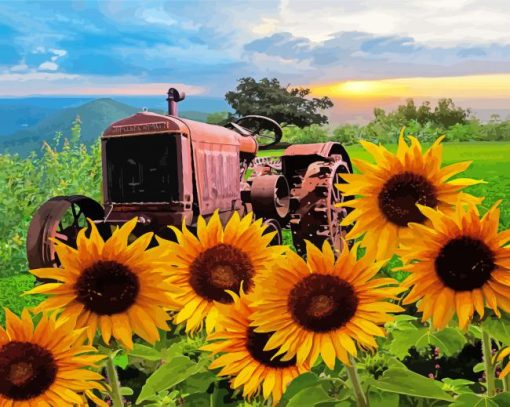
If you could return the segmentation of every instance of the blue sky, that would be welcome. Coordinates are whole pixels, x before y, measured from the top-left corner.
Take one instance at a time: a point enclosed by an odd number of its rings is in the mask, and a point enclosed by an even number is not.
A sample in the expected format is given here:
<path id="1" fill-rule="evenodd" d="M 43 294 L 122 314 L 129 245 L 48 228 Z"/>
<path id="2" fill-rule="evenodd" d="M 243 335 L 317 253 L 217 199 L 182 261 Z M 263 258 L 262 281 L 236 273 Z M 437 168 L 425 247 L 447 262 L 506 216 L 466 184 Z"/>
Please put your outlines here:
<path id="1" fill-rule="evenodd" d="M 379 79 L 502 74 L 510 73 L 510 1 L 504 0 L 378 1 L 374 0 L 338 1 L 191 1 L 46 1 L 42 2 L 4 1 L 0 3 L 0 95 L 61 94 L 156 94 L 171 84 L 177 84 L 192 94 L 223 95 L 241 76 L 276 76 L 286 83 L 303 85 Z"/>

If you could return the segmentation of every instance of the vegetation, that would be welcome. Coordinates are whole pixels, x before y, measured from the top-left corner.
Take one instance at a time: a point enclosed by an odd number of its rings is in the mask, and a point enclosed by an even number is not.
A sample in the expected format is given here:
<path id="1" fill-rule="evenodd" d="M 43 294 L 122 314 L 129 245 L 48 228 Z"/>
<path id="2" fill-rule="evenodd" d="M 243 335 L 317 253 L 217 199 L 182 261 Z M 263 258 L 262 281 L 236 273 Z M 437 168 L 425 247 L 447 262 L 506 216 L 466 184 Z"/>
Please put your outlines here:
<path id="1" fill-rule="evenodd" d="M 327 116 L 323 114 L 323 111 L 333 106 L 332 102 L 328 97 L 316 98 L 309 98 L 310 89 L 304 88 L 289 88 L 290 85 L 282 86 L 277 78 L 272 79 L 264 78 L 258 82 L 254 79 L 250 77 L 240 78 L 236 91 L 228 91 L 225 96 L 226 100 L 235 111 L 236 115 L 241 116 L 253 114 L 266 116 L 271 118 L 283 125 L 293 125 L 301 128 L 315 124 L 321 125 L 328 122 Z"/>
<path id="2" fill-rule="evenodd" d="M 485 395 L 483 371 L 487 367 L 480 363 L 482 330 L 493 338 L 494 351 L 499 352 L 506 346 L 510 346 L 510 320 L 505 313 L 500 320 L 490 315 L 480 324 L 464 332 L 454 326 L 438 331 L 423 323 L 409 310 L 410 315 L 397 316 L 396 321 L 387 325 L 387 336 L 378 340 L 379 348 L 376 354 L 360 353 L 358 357 L 359 380 L 365 390 L 369 388 L 367 395 L 370 406 L 468 406 L 475 405 L 504 406 L 510 403 L 509 392 L 500 392 L 491 398 Z M 0 155 L 0 181 L 1 211 L 4 215 L 0 220 L 0 303 L 17 313 L 40 302 L 43 296 L 17 296 L 33 286 L 34 278 L 27 273 L 25 245 L 26 232 L 34 211 L 48 198 L 58 195 L 83 194 L 101 201 L 101 175 L 99 142 L 87 148 L 80 139 L 81 123 L 76 119 L 68 138 L 59 132 L 51 142 L 44 145 L 42 156 L 34 154 L 27 158 L 14 155 Z M 129 403 L 150 406 L 212 405 L 219 406 L 266 406 L 259 396 L 249 402 L 230 390 L 228 381 L 208 369 L 209 355 L 199 350 L 206 340 L 204 333 L 189 337 L 175 327 L 155 345 L 150 347 L 137 339 L 133 350 L 99 348 L 104 353 L 109 353 L 119 371 L 122 387 L 120 391 Z M 468 192 L 486 198 L 481 206 L 482 214 L 498 199 L 510 199 L 510 142 L 478 142 L 492 139 L 510 141 L 510 123 L 495 117 L 488 124 L 482 124 L 469 118 L 448 127 L 447 140 L 473 141 L 469 143 L 451 142 L 444 145 L 443 165 L 474 159 L 473 165 L 462 175 L 469 178 L 483 179 L 489 183 L 469 187 Z M 346 367 L 338 361 L 332 370 L 319 361 L 312 369 L 292 382 L 283 396 L 281 406 L 322 405 L 354 406 L 353 390 Z M 395 144 L 402 122 L 392 113 L 381 115 L 367 126 L 343 126 L 330 131 L 318 125 L 304 127 L 288 126 L 284 129 L 286 141 L 299 142 L 319 142 L 334 139 L 350 145 L 347 149 L 352 158 L 370 159 L 368 153 L 353 143 L 362 138 L 384 142 L 392 152 L 396 150 Z M 426 121 L 421 124 L 417 117 L 406 122 L 406 132 L 412 132 L 427 144 L 442 132 L 438 122 Z M 510 228 L 510 206 L 502 204 L 500 230 Z M 491 388 L 510 389 L 510 380 L 496 379 Z M 280 155 L 282 150 L 265 151 L 263 155 Z M 390 126 L 391 134 L 383 133 L 384 125 Z M 365 128 L 379 129 L 371 134 Z M 0 323 L 4 323 L 2 310 Z"/>
<path id="3" fill-rule="evenodd" d="M 410 99 L 403 105 L 399 106 L 392 112 L 388 113 L 379 108 L 374 108 L 374 119 L 366 125 L 344 124 L 331 129 L 315 125 L 301 129 L 294 126 L 284 128 L 283 142 L 294 143 L 309 143 L 329 141 L 336 141 L 346 145 L 356 144 L 361 140 L 367 140 L 378 143 L 392 144 L 397 142 L 401 129 L 405 126 L 405 134 L 412 134 L 421 141 L 426 143 L 434 140 L 441 135 L 446 135 L 446 141 L 456 142 L 475 141 L 510 141 L 510 120 L 502 120 L 499 115 L 493 115 L 487 123 L 482 123 L 477 118 L 470 116 L 470 110 L 457 107 L 451 99 L 441 99 L 433 110 L 428 101 L 417 107 L 411 98 Z"/>
<path id="4" fill-rule="evenodd" d="M 75 121 L 72 128 L 70 137 L 64 138 L 62 133 L 58 133 L 50 144 L 45 144 L 41 157 L 33 153 L 27 158 L 22 158 L 16 155 L 0 155 L 0 181 L 1 213 L 5 215 L 0 218 L 0 278 L 25 273 L 27 269 L 25 246 L 26 233 L 33 214 L 39 206 L 52 196 L 82 194 L 101 201 L 101 170 L 99 141 L 91 147 L 85 146 L 80 140 L 81 125 L 79 121 Z"/>

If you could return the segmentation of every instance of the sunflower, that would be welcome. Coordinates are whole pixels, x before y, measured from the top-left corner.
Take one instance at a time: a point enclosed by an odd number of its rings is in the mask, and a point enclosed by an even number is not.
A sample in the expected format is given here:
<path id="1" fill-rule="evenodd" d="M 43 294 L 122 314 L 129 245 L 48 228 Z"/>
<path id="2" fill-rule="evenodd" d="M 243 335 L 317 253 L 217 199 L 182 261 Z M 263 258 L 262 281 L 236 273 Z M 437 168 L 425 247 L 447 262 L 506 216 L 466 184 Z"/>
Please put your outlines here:
<path id="1" fill-rule="evenodd" d="M 85 337 L 82 333 L 83 329 L 75 330 L 75 320 L 69 318 L 57 317 L 55 313 L 51 315 L 44 313 L 35 328 L 28 310 L 24 310 L 20 319 L 6 308 L 6 329 L 0 328 L 0 405 L 4 407 L 29 406 L 71 406 L 82 403 L 84 393 L 99 406 L 108 406 L 94 394 L 93 390 L 105 390 L 99 382 L 104 378 L 100 374 L 87 369 L 105 357 L 104 356 L 90 353 L 96 350 L 92 347 L 84 345 Z"/>
<path id="2" fill-rule="evenodd" d="M 501 362 L 505 358 L 510 355 L 510 347 L 504 347 L 496 356 L 495 361 L 497 362 Z M 500 379 L 502 379 L 506 377 L 510 372 L 510 363 L 507 363 L 506 365 L 501 371 L 498 377 Z"/>
<path id="3" fill-rule="evenodd" d="M 374 336 L 384 336 L 384 330 L 379 326 L 393 319 L 387 312 L 399 312 L 403 309 L 395 304 L 383 301 L 387 298 L 394 298 L 401 291 L 401 287 L 387 286 L 397 282 L 390 278 L 373 278 L 384 262 L 368 263 L 363 259 L 356 259 L 359 243 L 355 244 L 351 250 L 346 246 L 336 261 L 331 246 L 325 241 L 321 250 L 307 241 L 307 262 L 293 252 L 287 252 L 286 260 L 275 264 L 271 272 L 271 283 L 257 286 L 254 295 L 252 322 L 256 332 L 275 332 L 268 341 L 265 350 L 279 349 L 276 355 L 286 353 L 284 360 L 297 356 L 297 364 L 307 362 L 313 365 L 319 354 L 330 369 L 334 368 L 336 357 L 349 366 L 349 357 L 357 354 L 356 341 L 362 348 L 373 349 L 377 347 Z"/>
<path id="4" fill-rule="evenodd" d="M 305 363 L 298 366 L 295 358 L 283 362 L 280 357 L 274 357 L 276 351 L 265 351 L 264 348 L 270 336 L 270 333 L 256 333 L 250 325 L 250 316 L 252 312 L 248 297 L 242 293 L 240 297 L 230 291 L 234 302 L 230 305 L 221 304 L 217 305 L 221 315 L 219 322 L 222 328 L 208 336 L 208 340 L 214 342 L 202 347 L 202 350 L 212 351 L 214 355 L 221 353 L 223 354 L 210 364 L 210 369 L 223 368 L 217 375 L 224 376 L 232 376 L 231 387 L 235 389 L 243 386 L 243 397 L 250 398 L 262 390 L 263 398 L 268 399 L 271 395 L 274 405 L 280 400 L 289 383 L 300 374 L 309 370 L 309 365 Z"/>
<path id="5" fill-rule="evenodd" d="M 251 293 L 257 279 L 261 278 L 263 272 L 277 255 L 284 251 L 284 246 L 269 246 L 275 232 L 266 233 L 261 219 L 254 221 L 252 212 L 242 218 L 236 211 L 223 229 L 217 210 L 206 225 L 204 217 L 199 217 L 197 224 L 197 237 L 191 233 L 183 222 L 182 231 L 175 227 L 171 227 L 177 238 L 177 243 L 158 238 L 160 254 L 158 255 L 169 265 L 170 281 L 176 288 L 173 297 L 180 309 L 174 319 L 175 324 L 186 322 L 186 332 L 192 332 L 202 328 L 204 320 L 208 334 L 214 329 L 218 314 L 216 303 L 231 304 L 233 300 L 226 290 L 238 293 L 242 282 L 246 292 Z"/>
<path id="6" fill-rule="evenodd" d="M 143 235 L 128 245 L 128 237 L 136 225 L 138 219 L 134 218 L 115 231 L 105 243 L 93 222 L 90 222 L 91 228 L 90 238 L 86 237 L 84 228 L 79 233 L 77 239 L 77 250 L 58 241 L 54 242 L 56 251 L 63 268 L 43 268 L 30 271 L 37 277 L 55 280 L 58 282 L 40 285 L 29 291 L 28 294 L 42 293 L 52 295 L 37 307 L 41 310 L 50 310 L 63 308 L 63 315 L 77 318 L 77 327 L 87 327 L 88 338 L 91 342 L 99 326 L 104 341 L 108 344 L 112 336 L 119 340 L 122 345 L 128 349 L 133 347 L 132 337 L 133 332 L 152 344 L 159 339 L 159 329 L 168 330 L 166 309 L 173 306 L 169 293 L 173 289 L 165 279 L 165 267 L 159 263 L 154 249 L 145 250 L 150 242 L 153 233 Z"/>
<path id="7" fill-rule="evenodd" d="M 510 248 L 503 247 L 510 239 L 510 230 L 498 233 L 499 215 L 498 203 L 491 207 L 481 219 L 475 205 L 465 205 L 458 202 L 453 216 L 424 206 L 419 206 L 419 210 L 431 222 L 431 226 L 411 223 L 409 240 L 403 241 L 399 253 L 406 264 L 402 269 L 411 273 L 402 284 L 412 289 L 403 301 L 407 304 L 418 301 L 418 310 L 422 312 L 423 321 L 432 318 L 433 326 L 439 329 L 445 327 L 456 312 L 461 328 L 465 328 L 476 311 L 482 318 L 485 305 L 492 309 L 496 315 L 500 316 L 499 308 L 510 313 Z"/>
<path id="8" fill-rule="evenodd" d="M 361 141 L 362 146 L 377 160 L 375 165 L 362 160 L 352 160 L 362 174 L 342 174 L 345 184 L 337 184 L 337 188 L 346 195 L 358 195 L 358 198 L 339 204 L 353 208 L 352 212 L 342 221 L 342 225 L 349 225 L 355 222 L 354 226 L 347 235 L 345 239 L 354 239 L 364 234 L 362 246 L 367 248 L 368 253 L 377 260 L 391 257 L 403 236 L 408 232 L 409 222 L 424 223 L 426 218 L 415 205 L 419 204 L 434 208 L 444 209 L 455 204 L 461 190 L 465 187 L 484 182 L 465 178 L 446 181 L 451 177 L 467 169 L 472 162 L 461 162 L 441 168 L 442 142 L 443 137 L 438 138 L 423 155 L 421 145 L 416 138 L 409 136 L 412 145 L 408 145 L 401 133 L 396 154 L 392 154 L 385 148 L 366 141 Z M 463 193 L 462 197 L 466 202 L 480 203 L 481 199 Z"/>

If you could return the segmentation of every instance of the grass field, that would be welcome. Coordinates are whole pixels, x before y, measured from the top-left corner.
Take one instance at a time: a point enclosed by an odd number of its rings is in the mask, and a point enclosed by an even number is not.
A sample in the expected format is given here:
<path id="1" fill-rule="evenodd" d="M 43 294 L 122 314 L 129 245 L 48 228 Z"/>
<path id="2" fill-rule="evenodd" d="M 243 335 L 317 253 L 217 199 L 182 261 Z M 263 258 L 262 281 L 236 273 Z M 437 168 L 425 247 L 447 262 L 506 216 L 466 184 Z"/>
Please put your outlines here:
<path id="1" fill-rule="evenodd" d="M 443 161 L 445 165 L 461 161 L 472 160 L 474 164 L 461 176 L 485 180 L 487 184 L 473 186 L 468 190 L 473 194 L 486 197 L 481 209 L 482 213 L 495 202 L 500 199 L 504 200 L 501 206 L 502 215 L 501 224 L 502 229 L 510 228 L 510 143 L 502 142 L 485 142 L 481 143 L 444 143 Z M 38 296 L 18 297 L 22 292 L 28 289 L 33 285 L 34 279 L 29 275 L 21 275 L 0 279 L 0 310 L 7 307 L 19 313 L 24 306 L 30 306 L 38 303 Z M 352 158 L 370 159 L 370 155 L 360 146 L 350 146 L 346 148 Z M 261 156 L 280 156 L 284 150 L 269 150 L 261 152 Z M 395 151 L 397 146 L 391 145 L 388 149 Z M 3 311 L 0 311 L 0 322 L 3 322 Z"/>

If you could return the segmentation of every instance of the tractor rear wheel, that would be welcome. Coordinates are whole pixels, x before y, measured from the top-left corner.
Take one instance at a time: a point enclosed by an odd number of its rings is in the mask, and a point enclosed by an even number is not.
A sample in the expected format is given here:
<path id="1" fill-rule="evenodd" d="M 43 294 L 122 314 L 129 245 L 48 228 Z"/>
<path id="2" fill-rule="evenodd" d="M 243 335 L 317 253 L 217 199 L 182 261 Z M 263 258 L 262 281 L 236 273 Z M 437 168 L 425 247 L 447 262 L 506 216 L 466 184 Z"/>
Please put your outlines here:
<path id="1" fill-rule="evenodd" d="M 76 195 L 74 196 L 61 196 L 52 198 L 44 203 L 35 213 L 30 224 L 27 237 L 27 256 L 30 269 L 53 267 L 60 267 L 60 262 L 54 248 L 54 244 L 49 238 L 54 238 L 76 248 L 76 240 L 79 230 L 88 226 L 87 234 L 91 232 L 87 222 L 87 217 L 93 221 L 99 221 L 104 219 L 104 210 L 102 206 L 92 199 L 84 196 Z M 97 227 L 104 239 L 110 235 L 110 227 L 102 223 L 98 223 Z"/>
<path id="2" fill-rule="evenodd" d="M 340 222 L 347 214 L 347 209 L 336 205 L 351 197 L 344 197 L 335 185 L 343 182 L 341 175 L 350 172 L 348 164 L 338 156 L 333 156 L 331 161 L 318 161 L 313 163 L 293 177 L 293 187 L 291 191 L 291 211 L 290 224 L 294 246 L 300 255 L 306 255 L 306 248 L 305 239 L 309 241 L 320 248 L 325 240 L 329 241 L 337 255 L 343 249 L 343 240 L 348 230 L 340 226 Z"/>

